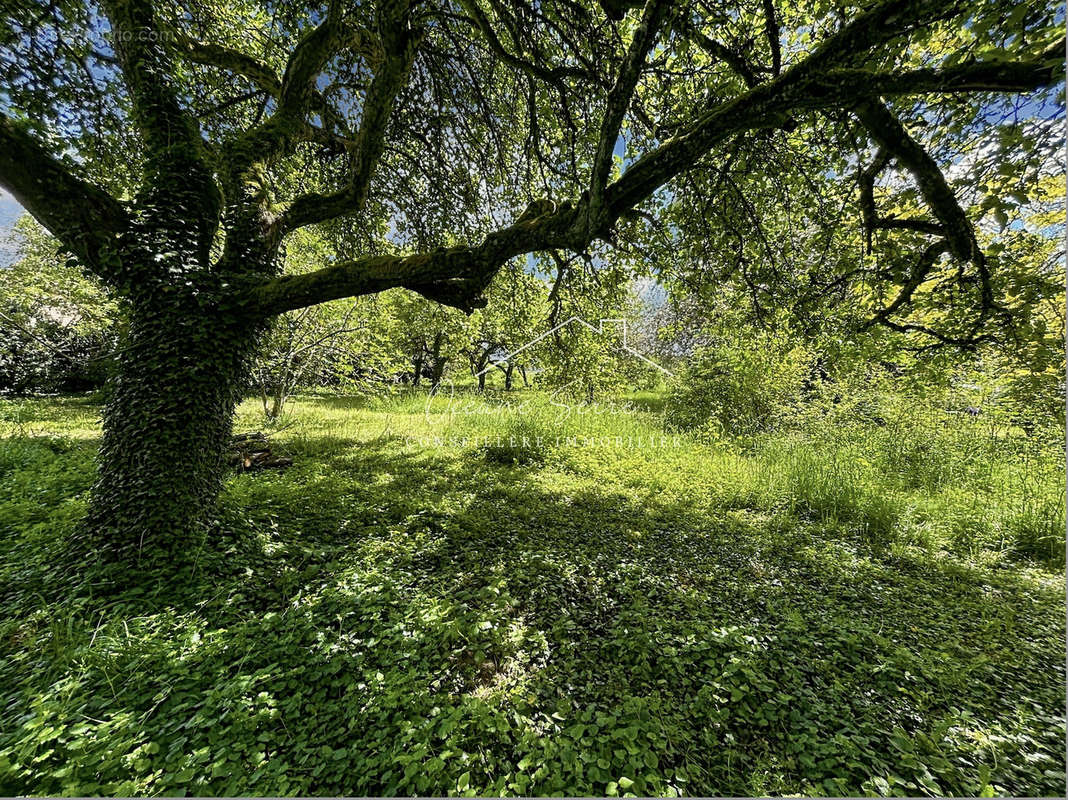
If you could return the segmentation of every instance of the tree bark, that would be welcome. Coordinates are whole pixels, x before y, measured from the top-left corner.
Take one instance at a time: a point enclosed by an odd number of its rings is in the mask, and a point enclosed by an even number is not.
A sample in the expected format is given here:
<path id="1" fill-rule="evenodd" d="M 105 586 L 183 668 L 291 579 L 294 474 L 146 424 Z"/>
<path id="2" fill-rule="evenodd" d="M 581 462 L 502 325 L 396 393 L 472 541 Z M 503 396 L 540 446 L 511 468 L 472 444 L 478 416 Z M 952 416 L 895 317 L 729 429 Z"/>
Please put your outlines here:
<path id="1" fill-rule="evenodd" d="M 443 334 L 439 332 L 435 335 L 431 356 L 431 382 L 432 388 L 437 388 L 441 381 L 443 376 L 445 365 L 448 359 L 441 356 L 441 350 L 443 339 Z"/>
<path id="2" fill-rule="evenodd" d="M 424 360 L 422 352 L 414 359 L 414 372 L 412 386 L 416 387 L 420 386 L 422 376 Z"/>
<path id="3" fill-rule="evenodd" d="M 111 397 L 104 410 L 102 444 L 98 458 L 98 477 L 92 490 L 87 521 L 88 542 L 94 555 L 126 563 L 143 555 L 173 563 L 193 559 L 204 544 L 207 525 L 222 487 L 225 451 L 230 441 L 233 413 L 245 385 L 247 363 L 259 338 L 256 325 L 227 323 L 227 315 L 206 313 L 191 296 L 177 302 L 144 304 L 131 309 L 128 333 L 120 351 Z"/>

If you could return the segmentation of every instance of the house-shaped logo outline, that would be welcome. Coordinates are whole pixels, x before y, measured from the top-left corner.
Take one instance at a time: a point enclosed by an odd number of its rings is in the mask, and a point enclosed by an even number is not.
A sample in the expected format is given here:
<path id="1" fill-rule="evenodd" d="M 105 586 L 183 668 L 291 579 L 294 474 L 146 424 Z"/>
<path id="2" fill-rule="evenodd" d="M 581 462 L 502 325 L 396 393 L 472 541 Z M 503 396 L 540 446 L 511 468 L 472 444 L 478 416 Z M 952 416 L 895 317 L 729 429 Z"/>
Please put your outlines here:
<path id="1" fill-rule="evenodd" d="M 622 344 L 615 344 L 619 349 L 637 358 L 669 376 L 674 376 L 671 371 L 629 346 L 627 339 L 627 320 L 615 318 L 601 318 L 596 326 L 579 316 L 575 315 L 541 334 L 520 347 L 507 353 L 504 358 L 492 362 L 484 369 L 474 375 L 476 378 L 503 364 L 507 364 L 510 359 L 531 347 L 557 331 L 574 323 L 579 323 L 598 335 L 605 335 L 605 323 L 619 323 L 622 328 Z"/>

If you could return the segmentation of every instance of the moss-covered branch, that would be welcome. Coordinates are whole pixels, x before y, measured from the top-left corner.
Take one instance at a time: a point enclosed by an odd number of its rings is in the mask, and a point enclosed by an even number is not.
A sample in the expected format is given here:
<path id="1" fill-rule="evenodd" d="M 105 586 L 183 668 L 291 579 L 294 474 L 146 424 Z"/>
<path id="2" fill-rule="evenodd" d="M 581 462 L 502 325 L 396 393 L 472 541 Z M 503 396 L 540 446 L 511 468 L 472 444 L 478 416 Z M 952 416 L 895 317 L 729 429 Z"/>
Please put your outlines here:
<path id="1" fill-rule="evenodd" d="M 207 66 L 216 67 L 247 78 L 258 88 L 276 98 L 281 94 L 282 82 L 273 69 L 247 54 L 213 43 L 200 42 L 181 34 L 176 34 L 180 54 L 190 61 Z"/>
<path id="2" fill-rule="evenodd" d="M 130 220 L 124 206 L 100 188 L 73 175 L 25 130 L 5 116 L 0 115 L 0 182 L 15 198 L 22 205 L 93 272 L 105 280 L 118 279 L 121 265 L 114 257 L 119 238 L 129 229 Z"/>
<path id="3" fill-rule="evenodd" d="M 236 312 L 254 317 L 264 317 L 340 298 L 374 293 L 398 287 L 414 290 L 433 300 L 467 311 L 485 305 L 480 295 L 492 278 L 507 261 L 516 256 L 561 247 L 575 249 L 585 246 L 575 208 L 568 203 L 534 218 L 522 217 L 511 225 L 489 234 L 481 244 L 403 256 L 379 256 L 344 262 L 307 274 L 274 278 L 245 291 L 236 299 Z"/>

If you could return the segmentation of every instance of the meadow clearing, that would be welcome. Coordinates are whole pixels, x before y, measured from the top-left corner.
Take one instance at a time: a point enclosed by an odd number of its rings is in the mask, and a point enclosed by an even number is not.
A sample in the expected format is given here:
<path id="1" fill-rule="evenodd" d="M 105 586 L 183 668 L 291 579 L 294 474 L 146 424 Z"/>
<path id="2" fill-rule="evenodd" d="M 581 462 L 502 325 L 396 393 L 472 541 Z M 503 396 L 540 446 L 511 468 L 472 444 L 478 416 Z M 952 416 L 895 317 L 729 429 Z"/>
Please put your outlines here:
<path id="1" fill-rule="evenodd" d="M 852 794 L 1060 795 L 1064 794 L 1064 469 L 1058 440 L 902 402 L 878 424 L 845 414 L 742 440 L 675 433 L 663 425 L 663 398 L 653 391 L 575 407 L 531 391 L 489 395 L 409 393 L 384 399 L 305 394 L 269 433 L 273 447 L 295 459 L 289 470 L 236 474 L 228 479 L 212 540 L 189 575 L 155 581 L 89 569 L 68 557 L 91 483 L 100 407 L 83 397 L 3 401 L 0 446 L 0 791 L 6 794 L 164 794 L 679 795 Z M 256 403 L 243 404 L 235 430 L 263 428 Z"/>

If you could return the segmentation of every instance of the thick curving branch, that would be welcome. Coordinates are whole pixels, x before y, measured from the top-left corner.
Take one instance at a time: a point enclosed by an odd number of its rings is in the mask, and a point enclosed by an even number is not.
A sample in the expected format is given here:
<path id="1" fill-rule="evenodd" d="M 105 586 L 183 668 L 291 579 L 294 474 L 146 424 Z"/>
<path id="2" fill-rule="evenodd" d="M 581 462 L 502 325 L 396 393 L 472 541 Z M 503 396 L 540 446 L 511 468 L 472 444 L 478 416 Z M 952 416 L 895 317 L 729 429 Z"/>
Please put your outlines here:
<path id="1" fill-rule="evenodd" d="M 151 1 L 143 0 L 101 0 L 112 28 L 115 49 L 123 76 L 130 94 L 134 121 L 145 140 L 149 182 L 182 179 L 202 194 L 211 207 L 208 213 L 218 211 L 218 196 L 205 155 L 203 144 L 196 121 L 180 103 L 171 83 L 173 70 L 163 43 L 164 35 L 157 23 Z"/>
<path id="2" fill-rule="evenodd" d="M 845 69 L 832 70 L 828 74 L 829 81 L 854 86 L 870 81 L 869 95 L 902 95 L 928 93 L 987 92 L 1026 92 L 1057 83 L 1064 78 L 1064 56 L 1046 52 L 1031 60 L 976 62 L 943 69 L 919 69 L 893 73 L 885 73 Z M 1065 45 L 1063 40 L 1057 49 L 1063 52 Z"/>
<path id="3" fill-rule="evenodd" d="M 873 235 L 875 230 L 908 230 L 931 235 L 944 236 L 945 230 L 941 224 L 927 220 L 914 218 L 880 217 L 877 211 L 874 194 L 875 179 L 892 160 L 891 154 L 884 148 L 880 147 L 871 165 L 858 171 L 859 201 L 865 236 L 865 252 L 870 255 L 872 251 Z"/>
<path id="4" fill-rule="evenodd" d="M 5 116 L 0 115 L 0 184 L 92 272 L 105 280 L 119 280 L 122 265 L 113 258 L 119 240 L 130 228 L 130 219 L 124 206 L 102 189 L 73 175 L 28 133 Z"/>
<path id="5" fill-rule="evenodd" d="M 180 32 L 174 32 L 174 39 L 178 42 L 178 54 L 187 61 L 204 66 L 217 68 L 248 79 L 259 92 L 265 93 L 277 101 L 282 96 L 283 82 L 272 68 L 245 53 L 215 44 L 197 41 Z M 333 149 L 346 149 L 354 145 L 341 115 L 318 89 L 313 87 L 309 107 L 320 115 L 325 127 L 316 127 L 301 116 L 292 127 L 293 138 L 325 145 Z M 256 95 L 253 91 L 213 108 L 208 114 Z M 368 41 L 366 35 L 360 41 Z"/>
<path id="6" fill-rule="evenodd" d="M 853 86 L 841 86 L 827 75 L 829 71 L 850 64 L 876 46 L 896 38 L 925 16 L 942 14 L 953 5 L 928 0 L 886 0 L 874 8 L 860 15 L 824 41 L 810 54 L 774 80 L 755 87 L 732 100 L 714 107 L 697 117 L 685 130 L 641 158 L 605 193 L 610 214 L 618 214 L 642 201 L 672 177 L 688 168 L 699 157 L 736 130 L 779 127 L 790 124 L 790 111 L 849 106 L 851 101 L 873 90 L 856 75 Z"/>
<path id="7" fill-rule="evenodd" d="M 915 70 L 898 73 L 883 73 L 851 68 L 812 70 L 808 59 L 787 70 L 780 78 L 758 86 L 728 102 L 717 105 L 700 116 L 678 134 L 637 160 L 605 193 L 610 212 L 617 215 L 641 202 L 674 176 L 691 167 L 696 159 L 736 131 L 787 126 L 797 112 L 848 108 L 880 96 L 902 96 L 975 91 L 975 85 L 982 85 L 984 91 L 1012 93 L 1034 91 L 1060 81 L 1062 69 L 1057 62 L 1043 58 L 1031 61 L 979 63 L 941 70 Z"/>
<path id="8" fill-rule="evenodd" d="M 246 132 L 228 146 L 229 171 L 236 176 L 254 164 L 267 163 L 299 141 L 320 141 L 327 137 L 339 140 L 327 131 L 316 130 L 308 121 L 308 113 L 314 109 L 321 110 L 325 119 L 337 120 L 338 116 L 325 100 L 316 86 L 316 79 L 331 59 L 346 50 L 355 49 L 365 52 L 369 62 L 377 62 L 382 56 L 380 45 L 371 33 L 344 20 L 344 2 L 335 0 L 329 4 L 326 18 L 303 36 L 290 55 L 285 71 L 272 95 L 277 98 L 277 106 L 273 114 L 262 123 Z M 274 83 L 266 74 L 258 74 L 259 79 L 270 85 Z M 225 68 L 235 68 L 240 65 L 231 59 Z M 240 64 L 244 70 L 256 69 L 250 63 Z M 403 12 L 407 3 L 399 3 Z"/>
<path id="9" fill-rule="evenodd" d="M 523 218 L 509 227 L 489 235 L 481 245 L 419 255 L 378 257 L 335 265 L 307 275 L 278 277 L 246 291 L 239 299 L 240 310 L 251 315 L 269 315 L 351 295 L 365 294 L 403 286 L 445 303 L 468 311 L 480 304 L 478 296 L 495 273 L 509 259 L 526 253 L 563 249 L 579 251 L 610 232 L 603 228 L 591 230 L 583 223 L 582 200 L 576 205 L 564 202 L 543 215 Z M 674 138 L 633 165 L 619 180 L 607 187 L 608 227 L 659 187 L 692 166 L 693 160 L 716 144 L 741 131 L 774 126 L 798 110 L 841 107 L 873 92 L 871 73 L 863 82 L 852 72 L 856 80 L 843 90 L 832 74 L 805 81 L 771 81 L 706 114 L 685 134 Z M 1034 73 L 1036 88 L 1052 81 L 1048 71 Z M 889 221 L 888 227 L 910 227 L 912 221 Z M 939 76 L 938 85 L 953 84 Z"/>
<path id="10" fill-rule="evenodd" d="M 980 263 L 983 258 L 973 227 L 937 164 L 918 142 L 913 139 L 893 113 L 882 102 L 866 100 L 855 106 L 855 113 L 872 137 L 904 167 L 911 173 L 925 200 L 940 223 L 953 255 L 961 261 Z"/>
<path id="11" fill-rule="evenodd" d="M 344 262 L 307 274 L 279 277 L 250 288 L 237 299 L 237 312 L 256 317 L 264 317 L 335 299 L 379 292 L 392 288 L 403 287 L 419 292 L 428 298 L 469 312 L 486 304 L 479 296 L 502 265 L 515 256 L 551 248 L 573 240 L 569 233 L 575 217 L 574 208 L 564 208 L 553 213 L 530 219 L 521 219 L 510 226 L 489 234 L 480 245 L 439 250 L 430 253 L 401 256 L 378 256 Z"/>

